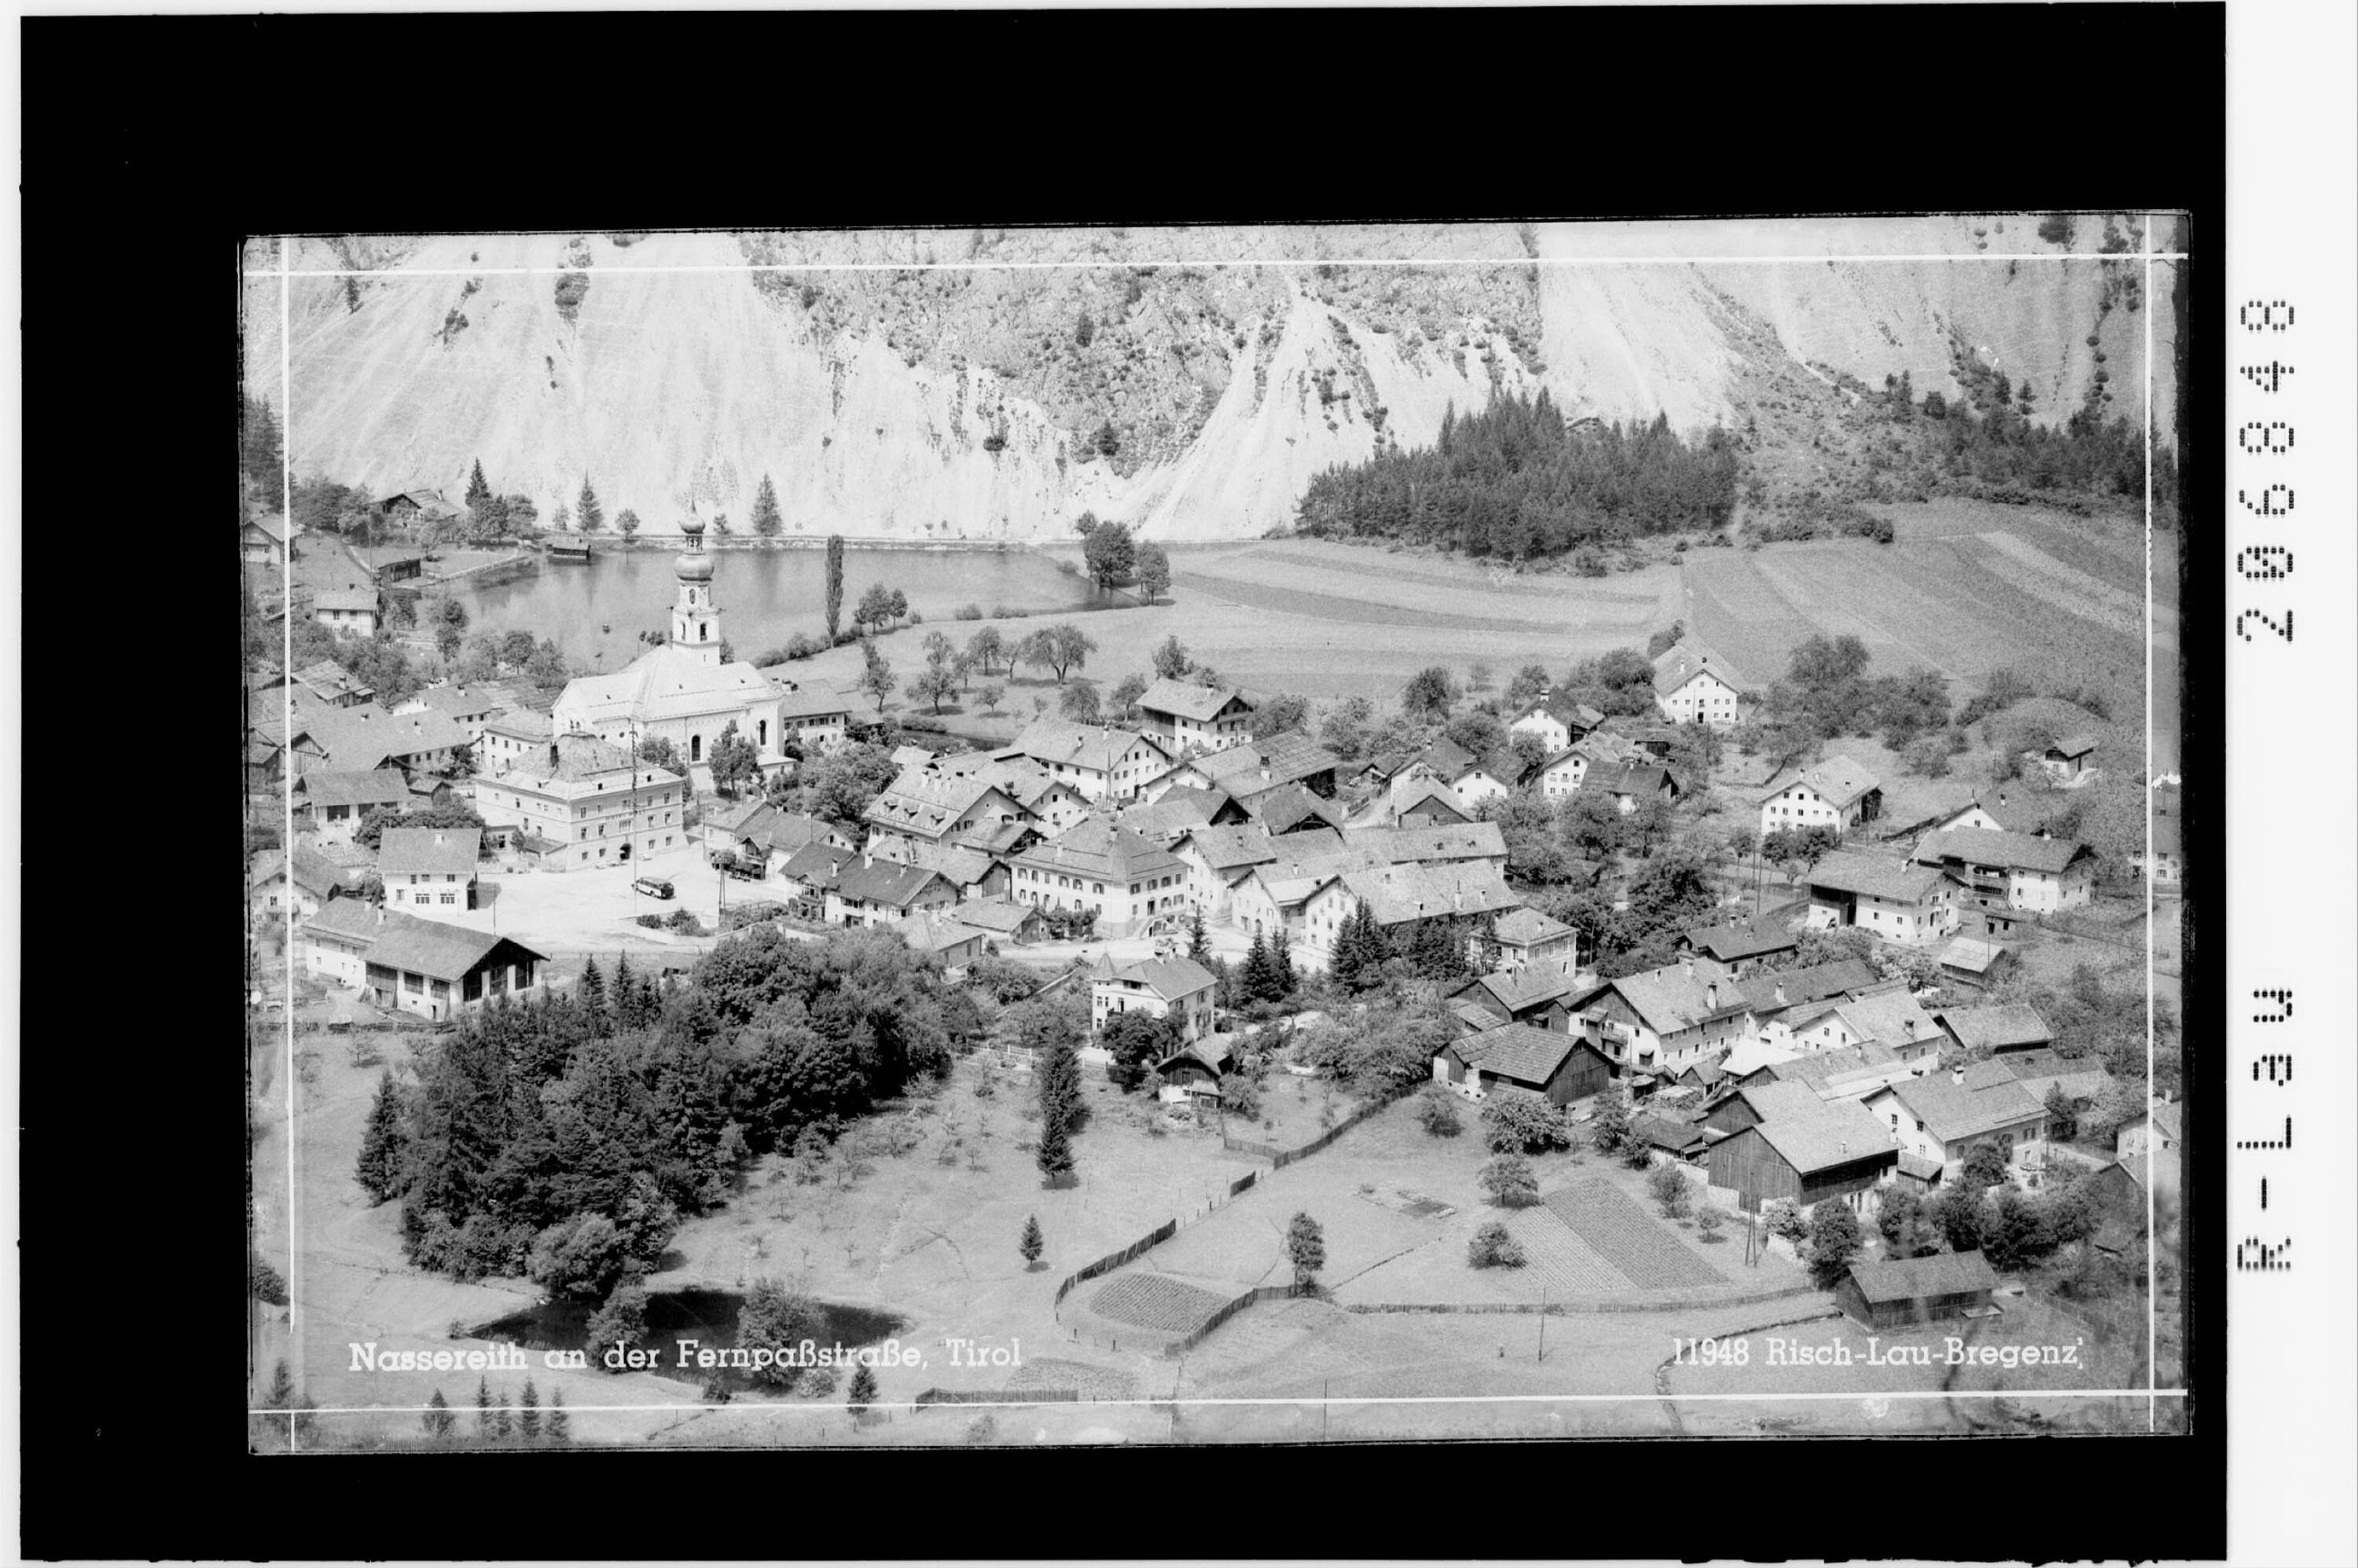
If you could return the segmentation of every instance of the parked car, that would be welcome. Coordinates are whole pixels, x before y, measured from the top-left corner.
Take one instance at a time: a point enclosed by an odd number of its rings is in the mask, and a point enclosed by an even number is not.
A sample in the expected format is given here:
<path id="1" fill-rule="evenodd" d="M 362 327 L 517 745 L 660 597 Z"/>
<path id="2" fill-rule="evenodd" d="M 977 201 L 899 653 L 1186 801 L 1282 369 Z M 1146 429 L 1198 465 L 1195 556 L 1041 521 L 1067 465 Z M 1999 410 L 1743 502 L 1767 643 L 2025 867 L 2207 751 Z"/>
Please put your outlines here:
<path id="1" fill-rule="evenodd" d="M 668 900 L 675 896 L 675 888 L 670 881 L 648 877 L 641 877 L 633 883 L 634 891 L 658 899 Z"/>

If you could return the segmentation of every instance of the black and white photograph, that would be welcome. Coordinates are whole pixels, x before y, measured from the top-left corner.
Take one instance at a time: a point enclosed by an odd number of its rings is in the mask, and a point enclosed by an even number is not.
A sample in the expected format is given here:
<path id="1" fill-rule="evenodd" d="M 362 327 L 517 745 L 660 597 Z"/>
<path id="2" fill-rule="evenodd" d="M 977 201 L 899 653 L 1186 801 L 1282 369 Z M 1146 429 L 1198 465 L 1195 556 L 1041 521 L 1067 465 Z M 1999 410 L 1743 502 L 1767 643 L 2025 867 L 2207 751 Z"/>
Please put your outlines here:
<path id="1" fill-rule="evenodd" d="M 2183 802 L 2180 413 L 2198 239 L 2183 211 L 2072 210 L 1639 221 L 306 234 L 247 242 L 237 313 L 253 1451 L 1282 1444 L 1519 1439 L 2183 1435 L 2188 1433 Z"/>

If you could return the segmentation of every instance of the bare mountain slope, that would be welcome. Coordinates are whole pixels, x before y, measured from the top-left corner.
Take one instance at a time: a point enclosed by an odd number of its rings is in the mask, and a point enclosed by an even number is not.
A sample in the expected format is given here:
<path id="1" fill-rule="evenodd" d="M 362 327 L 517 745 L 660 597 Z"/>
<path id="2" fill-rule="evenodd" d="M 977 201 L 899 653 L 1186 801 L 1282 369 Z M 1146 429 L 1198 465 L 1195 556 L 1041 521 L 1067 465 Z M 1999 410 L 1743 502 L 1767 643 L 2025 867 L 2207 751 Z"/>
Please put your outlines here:
<path id="1" fill-rule="evenodd" d="M 1679 427 L 1755 419 L 1767 446 L 1800 451 L 1848 377 L 1872 387 L 1904 369 L 1920 393 L 1942 387 L 1963 351 L 2033 386 L 2041 418 L 2068 415 L 2104 368 L 2117 414 L 2138 412 L 2144 324 L 2124 283 L 2142 273 L 2133 261 L 1833 261 L 1842 254 L 2061 254 L 2018 218 L 1914 220 L 1877 225 L 1563 225 L 1398 229 L 371 237 L 296 242 L 287 316 L 291 453 L 297 468 L 388 491 L 434 485 L 456 496 L 477 458 L 500 489 L 533 494 L 546 518 L 590 476 L 611 518 L 626 506 L 665 532 L 691 508 L 741 527 L 762 474 L 776 481 L 789 533 L 971 539 L 1063 535 L 1084 507 L 1172 539 L 1249 536 L 1288 523 L 1303 485 L 1323 466 L 1432 439 L 1445 408 L 1543 384 L 1571 414 L 1644 418 L 1665 410 Z M 275 280 L 246 289 L 249 387 L 279 403 L 280 325 Z M 1594 265 L 1598 259 L 1755 255 L 1766 233 L 1793 259 Z M 2084 219 L 2075 250 L 2100 243 Z"/>

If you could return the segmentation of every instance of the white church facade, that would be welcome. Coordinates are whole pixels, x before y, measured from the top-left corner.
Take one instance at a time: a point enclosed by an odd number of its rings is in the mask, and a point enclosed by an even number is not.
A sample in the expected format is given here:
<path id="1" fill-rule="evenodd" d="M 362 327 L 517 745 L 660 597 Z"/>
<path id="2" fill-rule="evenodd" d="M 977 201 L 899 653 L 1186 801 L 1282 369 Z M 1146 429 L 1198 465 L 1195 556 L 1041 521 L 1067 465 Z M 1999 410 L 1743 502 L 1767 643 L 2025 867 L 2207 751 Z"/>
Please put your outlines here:
<path id="1" fill-rule="evenodd" d="M 707 769 L 714 746 L 731 723 L 754 744 L 765 773 L 784 761 L 782 743 L 810 737 L 813 702 L 791 681 L 774 680 L 745 661 L 722 661 L 720 612 L 712 593 L 713 558 L 702 546 L 703 524 L 692 518 L 682 525 L 687 546 L 676 561 L 678 586 L 668 642 L 615 673 L 570 680 L 550 712 L 556 734 L 586 734 L 625 747 L 656 737 L 671 742 L 681 763 L 697 771 Z"/>

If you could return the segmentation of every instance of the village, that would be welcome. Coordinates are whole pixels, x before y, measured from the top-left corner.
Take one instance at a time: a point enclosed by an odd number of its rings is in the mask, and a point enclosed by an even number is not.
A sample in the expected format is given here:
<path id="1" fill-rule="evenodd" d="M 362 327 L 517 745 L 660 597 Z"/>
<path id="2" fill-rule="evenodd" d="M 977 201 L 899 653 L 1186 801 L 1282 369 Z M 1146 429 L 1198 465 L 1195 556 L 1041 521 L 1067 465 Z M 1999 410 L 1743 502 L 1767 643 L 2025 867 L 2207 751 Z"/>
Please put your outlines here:
<path id="1" fill-rule="evenodd" d="M 1994 786 L 1968 782 L 1930 811 L 1919 780 L 1889 787 L 1835 741 L 1737 790 L 1725 747 L 1763 688 L 1690 635 L 1671 634 L 1610 689 L 1526 671 L 1508 699 L 1412 690 L 1422 719 L 1338 756 L 1296 697 L 1239 689 L 1174 655 L 1093 721 L 1038 713 L 997 745 L 863 715 L 864 697 L 726 657 L 712 561 L 695 521 L 684 524 L 669 634 L 626 669 L 541 687 L 517 677 L 426 685 L 390 707 L 334 659 L 249 677 L 248 784 L 258 803 L 284 789 L 292 840 L 254 853 L 248 878 L 257 1016 L 309 1042 L 414 1041 L 413 1053 L 484 1013 L 638 982 L 686 998 L 715 955 L 755 934 L 803 944 L 884 932 L 942 983 L 982 998 L 955 1046 L 979 1095 L 1055 1076 L 1051 1009 L 1070 1020 L 1080 1073 L 1154 1141 L 1275 1164 L 1215 1185 L 1185 1233 L 1030 1325 L 1033 1340 L 1169 1356 L 1270 1293 L 1266 1263 L 1200 1258 L 1231 1206 L 1314 1165 L 1358 1170 L 1353 1144 L 1390 1141 L 1390 1225 L 1455 1221 L 1468 1230 L 1452 1279 L 1402 1262 L 1330 1219 L 1325 1264 L 1363 1263 L 1332 1299 L 1444 1314 L 1535 1285 L 1542 1312 L 1626 1306 L 1789 1319 L 1795 1298 L 1875 1334 L 2097 1321 L 2144 1289 L 2144 1250 L 2177 1211 L 2177 1105 L 2108 1021 L 2143 1031 L 2144 953 L 2103 934 L 2159 896 L 2179 878 L 2167 783 L 2158 791 L 2155 855 L 2115 868 L 2052 824 L 2110 762 L 2092 735 L 2059 734 Z M 378 637 L 397 579 L 319 541 L 353 586 L 311 596 L 308 614 L 346 639 Z M 874 1400 L 978 1398 L 956 1357 Z M 1015 1189 L 1090 1184 L 1092 1130 L 1065 1165 L 1005 1174 Z M 1125 1196 L 1129 1211 L 1210 1178 L 1199 1154 Z M 1052 1378 L 1135 1390 L 1136 1376 L 1068 1361 Z M 2078 988 L 2080 1017 L 2048 1018 L 2035 999 Z M 990 1374 L 1012 1399 L 1082 1398 Z M 288 547 L 276 533 L 248 529 L 249 560 Z M 1269 1315 L 1321 1289 L 1305 1268 Z M 1484 1139 L 1457 1140 L 1455 1105 L 1481 1119 Z M 1686 1378 L 1739 1376 L 1732 1351 Z"/>

